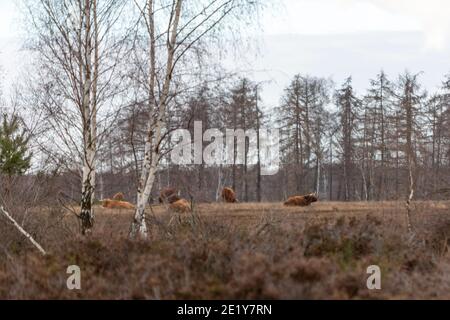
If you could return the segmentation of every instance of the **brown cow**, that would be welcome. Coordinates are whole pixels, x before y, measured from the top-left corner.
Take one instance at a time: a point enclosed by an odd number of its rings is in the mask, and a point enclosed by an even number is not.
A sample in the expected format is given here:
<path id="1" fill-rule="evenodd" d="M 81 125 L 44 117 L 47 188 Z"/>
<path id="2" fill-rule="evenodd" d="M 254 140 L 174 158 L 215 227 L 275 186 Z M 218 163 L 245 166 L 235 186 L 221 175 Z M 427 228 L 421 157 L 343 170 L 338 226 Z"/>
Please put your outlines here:
<path id="1" fill-rule="evenodd" d="M 187 213 L 191 211 L 191 207 L 189 203 L 186 199 L 181 199 L 172 203 L 171 204 L 169 208 L 173 211 L 179 213 Z"/>
<path id="2" fill-rule="evenodd" d="M 234 190 L 230 188 L 226 187 L 222 190 L 222 198 L 224 202 L 231 203 L 237 203 L 238 201 L 236 198 L 236 196 Z"/>
<path id="3" fill-rule="evenodd" d="M 128 202 L 115 200 L 107 199 L 103 200 L 102 201 L 102 207 L 110 209 L 135 209 L 135 206 L 132 204 Z"/>
<path id="4" fill-rule="evenodd" d="M 159 202 L 160 204 L 167 203 L 171 204 L 179 200 L 181 200 L 182 199 L 178 196 L 179 192 L 177 189 L 173 188 L 165 188 L 160 191 Z"/>
<path id="5" fill-rule="evenodd" d="M 287 206 L 302 206 L 300 207 L 309 206 L 311 203 L 319 201 L 318 200 L 318 198 L 316 194 L 311 193 L 311 194 L 306 195 L 302 196 L 297 196 L 289 197 L 285 203 L 284 201 L 284 205 Z"/>
<path id="6" fill-rule="evenodd" d="M 113 197 L 113 200 L 120 201 L 124 201 L 125 199 L 124 194 L 122 192 L 118 192 L 120 193 L 116 193 Z"/>

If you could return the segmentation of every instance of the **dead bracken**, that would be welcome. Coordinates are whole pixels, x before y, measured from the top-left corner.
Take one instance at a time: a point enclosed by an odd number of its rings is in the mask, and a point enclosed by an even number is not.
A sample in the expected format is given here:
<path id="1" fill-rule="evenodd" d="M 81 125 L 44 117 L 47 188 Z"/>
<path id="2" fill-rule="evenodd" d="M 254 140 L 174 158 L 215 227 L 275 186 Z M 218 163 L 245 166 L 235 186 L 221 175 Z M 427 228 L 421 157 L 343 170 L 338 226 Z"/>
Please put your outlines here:
<path id="1" fill-rule="evenodd" d="M 29 225 L 46 227 L 31 229 L 33 236 L 47 251 L 45 258 L 10 225 L 0 224 L 4 250 L 0 252 L 0 299 L 69 299 L 74 297 L 73 291 L 61 290 L 61 281 L 65 279 L 67 265 L 79 265 L 82 271 L 83 290 L 77 297 L 99 299 L 353 299 L 380 298 L 415 298 L 450 297 L 440 271 L 450 266 L 447 254 L 447 240 L 450 236 L 449 202 L 441 202 L 440 209 L 433 209 L 433 214 L 417 214 L 415 219 L 416 237 L 412 242 L 405 232 L 406 228 L 404 216 L 395 202 L 384 204 L 382 210 L 363 203 L 352 204 L 319 202 L 314 207 L 298 208 L 296 212 L 280 203 L 202 204 L 195 206 L 195 212 L 173 220 L 164 205 L 153 206 L 148 241 L 129 241 L 127 232 L 133 212 L 114 213 L 100 207 L 95 208 L 97 221 L 95 232 L 87 238 L 79 237 L 75 218 L 60 211 L 39 210 L 30 215 Z M 380 265 L 383 274 L 382 291 L 371 291 L 366 288 L 367 266 Z"/>

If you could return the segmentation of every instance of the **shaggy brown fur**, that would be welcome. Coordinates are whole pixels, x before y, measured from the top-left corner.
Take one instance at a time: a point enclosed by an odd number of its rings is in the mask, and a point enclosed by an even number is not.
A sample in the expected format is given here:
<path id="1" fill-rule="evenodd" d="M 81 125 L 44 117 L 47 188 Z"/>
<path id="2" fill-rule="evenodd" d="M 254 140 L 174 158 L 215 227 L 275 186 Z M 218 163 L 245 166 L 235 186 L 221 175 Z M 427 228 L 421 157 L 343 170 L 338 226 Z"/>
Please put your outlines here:
<path id="1" fill-rule="evenodd" d="M 309 194 L 309 195 L 289 197 L 285 203 L 283 204 L 286 206 L 302 206 L 300 207 L 308 206 L 312 203 L 318 201 L 318 197 L 314 194 Z"/>
<path id="2" fill-rule="evenodd" d="M 102 207 L 110 209 L 135 209 L 135 206 L 132 204 L 128 202 L 122 201 L 113 200 L 109 199 L 104 199 L 106 200 L 102 200 Z"/>
<path id="3" fill-rule="evenodd" d="M 224 202 L 231 203 L 237 203 L 238 201 L 236 198 L 236 196 L 234 190 L 230 188 L 227 187 L 222 190 L 222 198 Z"/>
<path id="4" fill-rule="evenodd" d="M 159 202 L 160 203 L 167 203 L 171 204 L 177 201 L 181 200 L 181 199 L 178 195 L 178 190 L 174 188 L 165 188 L 160 191 Z"/>
<path id="5" fill-rule="evenodd" d="M 191 207 L 188 201 L 184 199 L 177 200 L 179 201 L 174 202 L 170 205 L 170 209 L 173 211 L 180 213 L 187 213 L 191 211 Z"/>
<path id="6" fill-rule="evenodd" d="M 120 193 L 116 193 L 113 197 L 113 200 L 120 201 L 124 201 L 125 199 L 124 194 L 122 192 L 118 192 Z"/>

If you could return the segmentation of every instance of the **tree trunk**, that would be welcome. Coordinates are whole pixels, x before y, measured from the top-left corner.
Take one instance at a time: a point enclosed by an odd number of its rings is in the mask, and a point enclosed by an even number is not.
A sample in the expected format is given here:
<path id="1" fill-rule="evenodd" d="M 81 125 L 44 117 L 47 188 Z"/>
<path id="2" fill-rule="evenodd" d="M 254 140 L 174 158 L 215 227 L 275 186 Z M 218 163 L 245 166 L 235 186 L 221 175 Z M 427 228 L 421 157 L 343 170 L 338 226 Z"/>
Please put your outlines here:
<path id="1" fill-rule="evenodd" d="M 257 168 L 256 193 L 257 202 L 261 202 L 262 198 L 261 197 L 261 164 L 260 143 L 260 117 L 258 105 L 258 88 L 256 85 L 256 98 L 255 102 L 256 106 L 256 122 L 257 128 L 256 126 L 257 140 Z"/>
<path id="2" fill-rule="evenodd" d="M 315 156 L 317 157 L 316 164 L 316 173 L 315 190 L 316 194 L 319 195 L 320 193 L 320 173 L 321 175 L 320 168 L 320 159 L 318 155 Z"/>
<path id="3" fill-rule="evenodd" d="M 94 213 L 93 206 L 94 202 L 95 184 L 95 166 L 95 150 L 90 148 L 86 151 L 85 162 L 83 168 L 82 184 L 81 203 L 81 210 L 80 214 L 81 224 L 81 231 L 84 236 L 89 233 L 93 227 L 94 223 Z"/>
<path id="4" fill-rule="evenodd" d="M 330 150 L 329 167 L 329 200 L 332 201 L 333 199 L 333 159 L 332 140 L 332 136 L 330 136 L 330 147 L 329 145 Z"/>
<path id="5" fill-rule="evenodd" d="M 91 25 L 91 0 L 86 0 L 84 9 L 85 27 L 84 59 L 83 72 L 84 79 L 83 90 L 83 131 L 84 155 L 82 173 L 81 210 L 80 214 L 81 224 L 81 231 L 83 235 L 89 233 L 93 227 L 94 223 L 94 213 L 93 208 L 95 193 L 95 161 L 96 145 L 95 141 L 96 129 L 96 120 L 93 97 L 91 97 L 93 84 L 92 77 L 92 48 Z"/>
<path id="6" fill-rule="evenodd" d="M 174 60 L 178 30 L 178 26 L 181 14 L 182 0 L 176 1 L 172 19 L 169 27 L 170 33 L 167 45 L 167 61 L 165 75 L 161 96 L 158 104 L 156 104 L 154 91 L 156 79 L 156 69 L 155 50 L 156 50 L 153 1 L 149 0 L 148 4 L 150 27 L 150 75 L 149 79 L 150 87 L 150 103 L 149 101 L 150 113 L 149 121 L 144 154 L 144 159 L 142 171 L 139 181 L 137 193 L 137 205 L 133 221 L 130 230 L 130 238 L 134 238 L 138 235 L 143 239 L 148 239 L 148 230 L 146 220 L 145 208 L 150 196 L 154 183 L 158 165 L 160 160 L 160 146 L 163 138 L 162 131 L 164 127 L 164 117 L 166 112 L 174 65 Z M 156 122 L 153 127 L 153 111 L 156 111 Z"/>

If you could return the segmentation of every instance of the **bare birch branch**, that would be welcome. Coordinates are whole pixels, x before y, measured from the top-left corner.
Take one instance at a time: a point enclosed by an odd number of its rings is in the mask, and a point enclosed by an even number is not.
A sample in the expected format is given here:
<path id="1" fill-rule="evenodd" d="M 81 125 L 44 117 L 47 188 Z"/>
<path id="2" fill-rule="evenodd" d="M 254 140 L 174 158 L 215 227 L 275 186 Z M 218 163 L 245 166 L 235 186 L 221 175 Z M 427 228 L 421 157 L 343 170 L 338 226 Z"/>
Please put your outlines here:
<path id="1" fill-rule="evenodd" d="M 34 238 L 17 223 L 11 216 L 3 207 L 4 206 L 0 206 L 0 212 L 2 212 L 11 223 L 36 247 L 42 254 L 42 255 L 46 255 L 47 254 L 46 252 L 38 242 L 34 240 Z"/>

